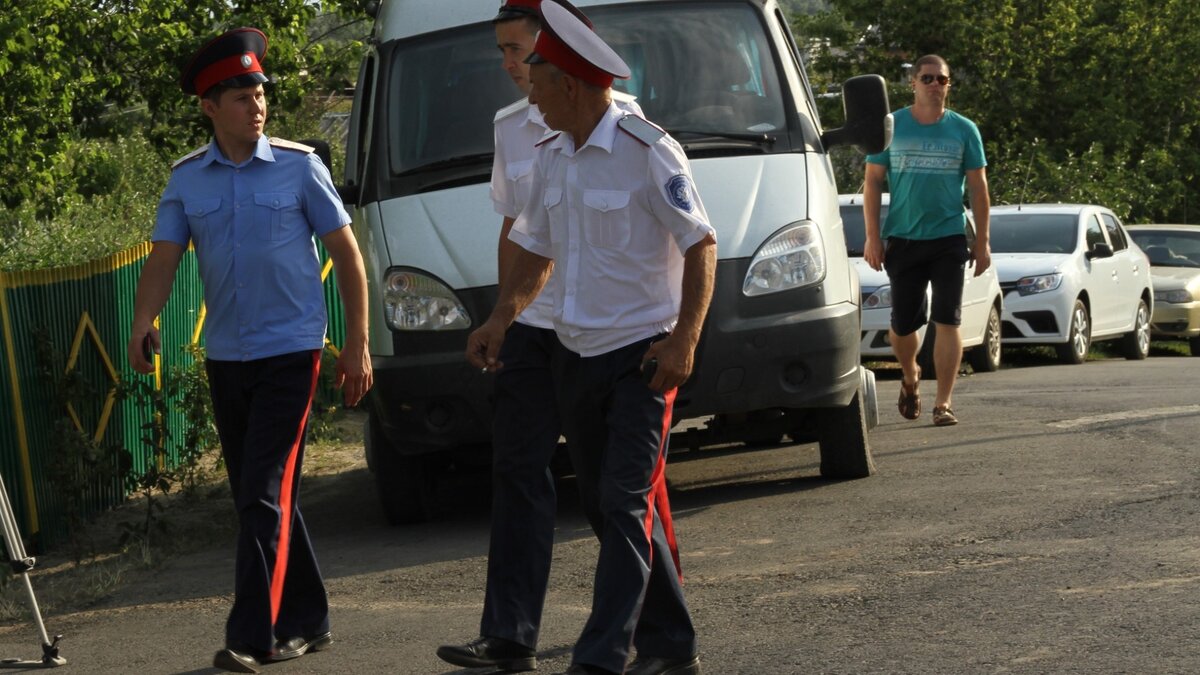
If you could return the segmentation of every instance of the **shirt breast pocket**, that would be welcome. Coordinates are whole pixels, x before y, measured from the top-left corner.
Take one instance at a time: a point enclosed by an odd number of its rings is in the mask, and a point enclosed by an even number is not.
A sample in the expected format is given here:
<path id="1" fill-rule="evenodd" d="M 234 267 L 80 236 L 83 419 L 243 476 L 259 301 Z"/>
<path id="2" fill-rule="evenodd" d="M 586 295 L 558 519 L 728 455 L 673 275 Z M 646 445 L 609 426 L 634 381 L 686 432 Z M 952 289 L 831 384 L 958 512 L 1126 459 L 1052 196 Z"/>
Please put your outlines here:
<path id="1" fill-rule="evenodd" d="M 626 191 L 598 190 L 585 190 L 583 194 L 584 210 L 584 220 L 583 224 L 585 239 L 591 245 L 603 248 L 616 249 L 628 246 L 631 238 L 630 210 L 629 205 L 630 193 Z"/>
<path id="2" fill-rule="evenodd" d="M 516 201 L 515 205 L 518 209 L 524 208 L 528 199 L 532 174 L 533 161 L 529 160 L 508 162 L 505 169 L 506 178 L 513 190 L 513 195 Z"/>
<path id="3" fill-rule="evenodd" d="M 258 237 L 265 240 L 277 241 L 287 239 L 303 222 L 300 212 L 299 196 L 295 193 L 279 192 L 267 192 L 254 194 L 255 216 L 254 229 Z"/>
<path id="4" fill-rule="evenodd" d="M 211 227 L 216 225 L 222 201 L 220 197 L 184 202 L 184 210 L 189 228 L 194 236 L 205 234 Z"/>

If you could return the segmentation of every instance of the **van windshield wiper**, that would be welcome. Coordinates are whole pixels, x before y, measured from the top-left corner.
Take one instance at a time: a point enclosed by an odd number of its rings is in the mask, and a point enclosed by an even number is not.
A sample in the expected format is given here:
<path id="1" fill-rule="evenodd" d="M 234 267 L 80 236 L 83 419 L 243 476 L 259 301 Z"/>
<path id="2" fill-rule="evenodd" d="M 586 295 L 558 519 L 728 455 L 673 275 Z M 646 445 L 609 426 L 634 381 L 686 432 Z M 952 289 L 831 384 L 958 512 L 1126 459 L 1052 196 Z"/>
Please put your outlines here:
<path id="1" fill-rule="evenodd" d="M 736 141 L 738 145 L 760 147 L 773 145 L 778 137 L 764 133 L 714 131 L 710 130 L 676 129 L 668 129 L 668 133 L 673 137 L 684 135 L 696 138 L 688 138 L 686 143 L 680 139 L 681 144 L 692 145 L 705 145 L 730 141 Z"/>
<path id="2" fill-rule="evenodd" d="M 456 156 L 419 165 L 419 166 L 401 172 L 397 175 L 404 176 L 426 172 L 467 166 L 485 161 L 489 161 L 494 157 L 492 152 Z"/>

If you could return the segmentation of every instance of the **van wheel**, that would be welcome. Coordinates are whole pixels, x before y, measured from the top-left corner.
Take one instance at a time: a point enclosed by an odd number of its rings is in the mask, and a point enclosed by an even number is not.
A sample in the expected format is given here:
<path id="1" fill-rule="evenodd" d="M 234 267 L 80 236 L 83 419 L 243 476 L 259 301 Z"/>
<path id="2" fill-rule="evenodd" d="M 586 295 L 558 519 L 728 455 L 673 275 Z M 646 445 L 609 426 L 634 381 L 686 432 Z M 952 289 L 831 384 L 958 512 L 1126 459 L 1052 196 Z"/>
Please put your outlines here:
<path id="1" fill-rule="evenodd" d="M 1055 346 L 1059 361 L 1066 364 L 1082 364 L 1086 359 L 1090 349 L 1091 337 L 1091 332 L 1090 320 L 1087 307 L 1082 300 L 1077 299 L 1071 314 L 1070 325 L 1067 342 Z"/>
<path id="2" fill-rule="evenodd" d="M 997 307 L 993 305 L 990 310 L 985 331 L 983 343 L 968 352 L 968 361 L 975 372 L 994 372 L 999 369 L 1002 359 L 1000 313 Z"/>
<path id="3" fill-rule="evenodd" d="M 395 525 L 428 521 L 432 518 L 436 504 L 436 488 L 437 474 L 432 469 L 433 463 L 430 456 L 402 454 L 397 447 L 387 439 L 374 413 L 369 413 L 363 441 L 368 445 L 366 450 L 371 464 L 382 509 L 388 524 Z"/>
<path id="4" fill-rule="evenodd" d="M 1193 356 L 1200 356 L 1200 337 L 1193 337 L 1189 339 L 1190 354 Z"/>
<path id="5" fill-rule="evenodd" d="M 1123 336 L 1121 349 L 1124 357 L 1129 360 L 1142 360 L 1148 357 L 1150 346 L 1150 314 L 1144 300 L 1139 300 L 1136 312 L 1133 330 Z"/>
<path id="6" fill-rule="evenodd" d="M 864 388 L 862 383 L 847 406 L 825 410 L 817 417 L 818 437 L 821 461 L 820 472 L 823 477 L 833 479 L 854 479 L 868 477 L 874 473 L 875 469 L 868 439 L 867 415 Z"/>

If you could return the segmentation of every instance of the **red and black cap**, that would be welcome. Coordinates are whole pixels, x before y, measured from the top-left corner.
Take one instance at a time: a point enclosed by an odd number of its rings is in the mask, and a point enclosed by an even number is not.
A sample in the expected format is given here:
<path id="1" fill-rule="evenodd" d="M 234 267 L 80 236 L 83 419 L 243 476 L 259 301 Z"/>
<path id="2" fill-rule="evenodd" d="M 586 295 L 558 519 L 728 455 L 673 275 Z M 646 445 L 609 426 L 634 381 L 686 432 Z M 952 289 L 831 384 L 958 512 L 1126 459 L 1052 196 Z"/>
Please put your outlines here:
<path id="1" fill-rule="evenodd" d="M 628 79 L 631 73 L 628 66 L 619 55 L 593 31 L 591 22 L 569 3 L 561 3 L 554 0 L 546 0 L 541 4 L 542 28 L 538 34 L 532 54 L 526 59 L 526 63 L 551 63 L 564 72 L 599 87 L 610 87 L 614 79 Z"/>
<path id="2" fill-rule="evenodd" d="M 528 18 L 539 19 L 539 6 L 543 0 L 506 0 L 499 9 L 497 14 L 491 22 L 496 23 L 522 18 Z"/>
<path id="3" fill-rule="evenodd" d="M 184 93 L 202 97 L 209 89 L 218 84 L 230 87 L 246 87 L 271 81 L 263 72 L 261 64 L 267 50 L 267 38 L 259 29 L 243 27 L 229 31 L 208 42 L 197 51 L 183 70 L 180 83 Z"/>

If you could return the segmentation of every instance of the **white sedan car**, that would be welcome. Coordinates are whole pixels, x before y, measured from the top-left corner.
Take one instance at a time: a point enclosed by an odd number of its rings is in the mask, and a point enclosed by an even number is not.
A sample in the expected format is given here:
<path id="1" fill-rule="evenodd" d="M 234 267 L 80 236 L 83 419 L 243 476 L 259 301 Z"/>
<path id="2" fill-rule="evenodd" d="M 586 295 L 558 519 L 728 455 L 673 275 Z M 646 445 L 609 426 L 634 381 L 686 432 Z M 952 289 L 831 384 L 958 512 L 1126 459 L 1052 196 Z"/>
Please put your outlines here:
<path id="1" fill-rule="evenodd" d="M 891 290 L 886 272 L 873 270 L 863 259 L 863 247 L 865 236 L 861 194 L 840 195 L 841 215 L 849 255 L 859 274 L 862 294 L 862 340 L 860 348 L 862 357 L 874 360 L 894 358 L 888 338 L 891 318 Z M 1002 294 L 996 273 L 992 268 L 976 278 L 973 265 L 965 268 L 962 314 L 960 326 L 966 360 L 976 372 L 992 372 L 999 368 L 1001 361 L 1001 328 Z M 933 377 L 932 348 L 933 340 L 925 340 L 926 328 L 918 330 L 923 344 L 919 359 L 925 377 Z M 974 222 L 968 217 L 965 232 L 970 243 L 974 241 Z M 882 204 L 881 217 L 886 217 L 890 195 L 884 194 Z"/>
<path id="2" fill-rule="evenodd" d="M 991 238 L 992 260 L 1005 293 L 1002 338 L 1005 345 L 1053 345 L 1062 363 L 1082 364 L 1095 340 L 1121 339 L 1123 355 L 1129 359 L 1144 359 L 1149 351 L 1151 310 L 1154 302 L 1149 263 L 1145 255 L 1129 237 L 1116 215 L 1109 209 L 1095 205 L 1049 204 L 1027 204 L 1016 206 L 998 206 L 991 208 Z"/>

